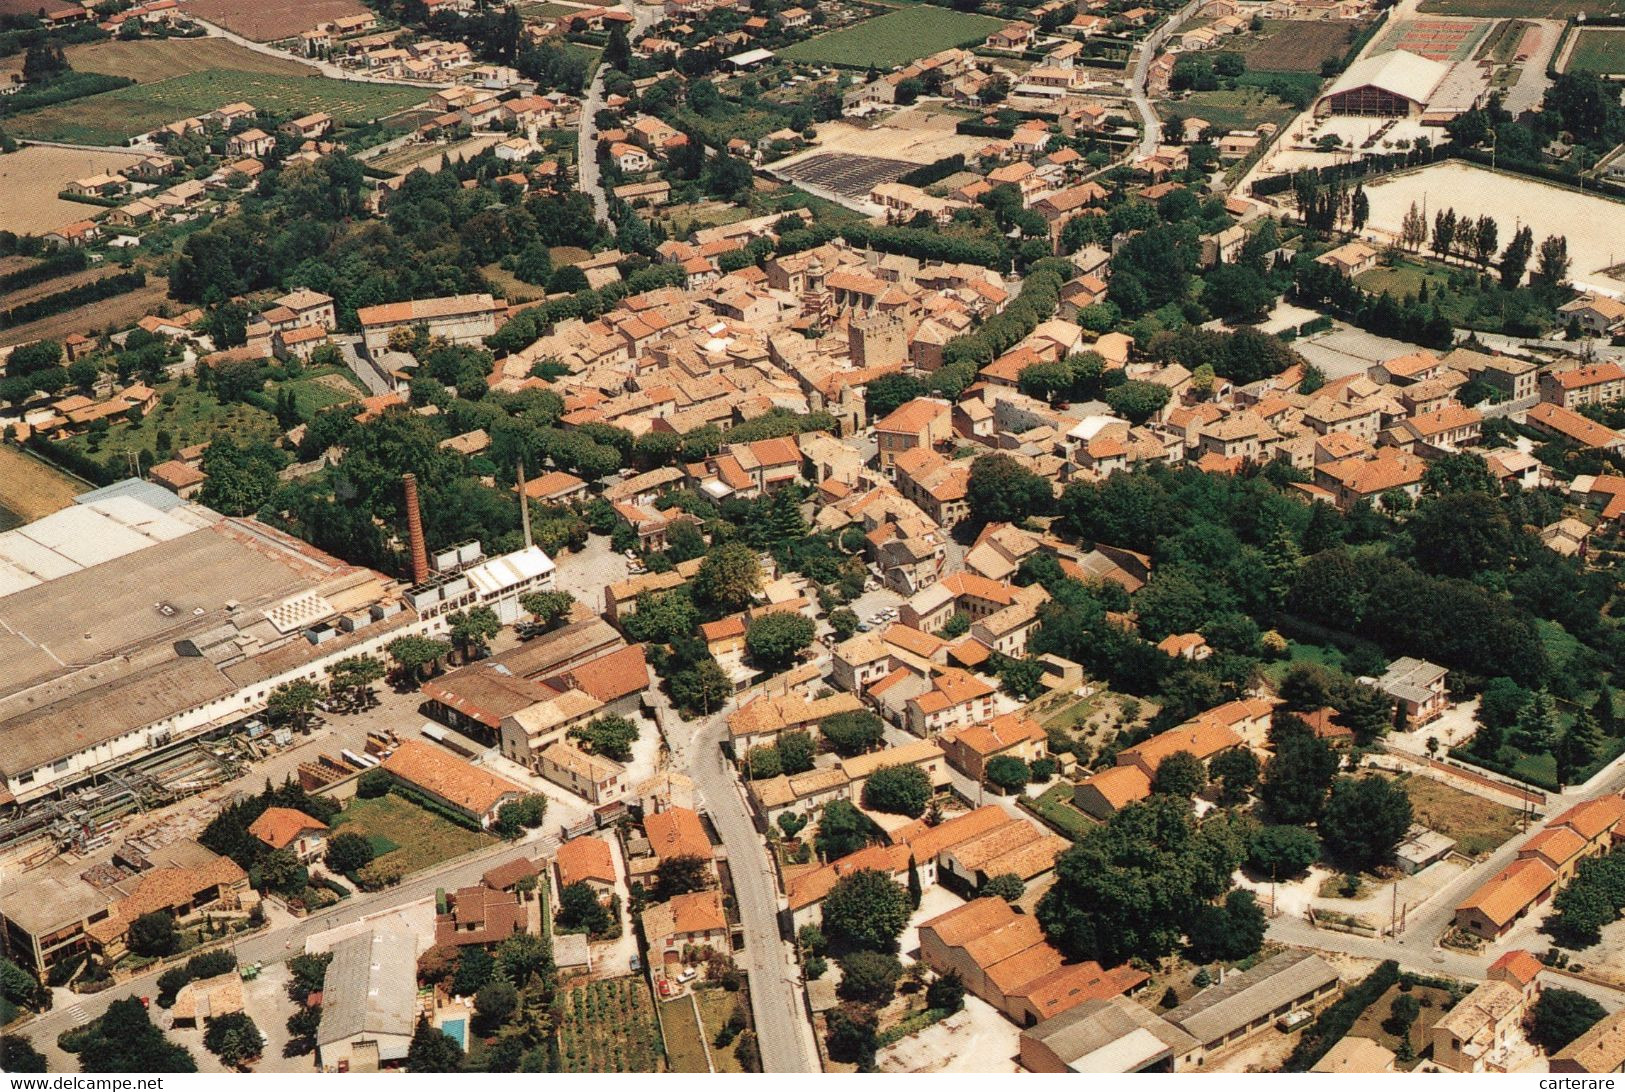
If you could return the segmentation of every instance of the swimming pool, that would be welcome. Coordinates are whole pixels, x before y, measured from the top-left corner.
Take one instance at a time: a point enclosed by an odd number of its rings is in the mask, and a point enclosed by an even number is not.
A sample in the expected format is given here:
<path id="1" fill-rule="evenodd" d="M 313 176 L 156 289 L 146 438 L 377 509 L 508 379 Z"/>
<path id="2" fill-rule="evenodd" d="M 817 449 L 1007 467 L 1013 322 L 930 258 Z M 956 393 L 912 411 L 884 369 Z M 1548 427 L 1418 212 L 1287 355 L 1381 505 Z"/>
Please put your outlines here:
<path id="1" fill-rule="evenodd" d="M 458 1043 L 461 1048 L 466 1051 L 468 1045 L 466 1019 L 462 1018 L 444 1019 L 440 1025 L 442 1032 Z"/>

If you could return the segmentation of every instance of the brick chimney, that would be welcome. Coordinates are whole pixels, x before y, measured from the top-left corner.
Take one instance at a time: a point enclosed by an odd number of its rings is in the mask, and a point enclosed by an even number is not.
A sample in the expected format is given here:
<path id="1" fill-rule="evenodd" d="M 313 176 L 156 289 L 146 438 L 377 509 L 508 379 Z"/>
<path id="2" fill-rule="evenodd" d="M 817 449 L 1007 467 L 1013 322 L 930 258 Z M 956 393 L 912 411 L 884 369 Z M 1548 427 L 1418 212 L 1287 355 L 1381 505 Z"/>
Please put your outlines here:
<path id="1" fill-rule="evenodd" d="M 414 585 L 425 583 L 429 577 L 430 573 L 419 505 L 417 482 L 414 473 L 405 473 L 403 477 L 403 484 L 410 552 L 411 576 Z"/>

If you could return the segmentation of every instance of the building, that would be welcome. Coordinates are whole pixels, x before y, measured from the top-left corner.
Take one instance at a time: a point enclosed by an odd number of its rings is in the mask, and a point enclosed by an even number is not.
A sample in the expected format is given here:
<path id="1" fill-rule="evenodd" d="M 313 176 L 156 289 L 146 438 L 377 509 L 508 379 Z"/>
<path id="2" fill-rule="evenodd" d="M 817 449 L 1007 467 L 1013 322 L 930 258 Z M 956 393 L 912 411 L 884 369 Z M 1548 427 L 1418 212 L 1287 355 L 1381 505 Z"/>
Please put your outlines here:
<path id="1" fill-rule="evenodd" d="M 1367 1037 L 1349 1035 L 1338 1041 L 1309 1071 L 1315 1073 L 1350 1073 L 1371 1074 L 1391 1072 L 1395 1071 L 1396 1053 Z"/>
<path id="2" fill-rule="evenodd" d="M 1013 757 L 1029 763 L 1048 755 L 1048 736 L 1035 720 L 1012 713 L 996 717 L 984 724 L 967 726 L 943 734 L 939 741 L 949 762 L 968 777 L 979 781 L 983 778 L 987 763 L 997 757 Z"/>
<path id="3" fill-rule="evenodd" d="M 1582 331 L 1593 336 L 1605 336 L 1625 327 L 1625 303 L 1612 297 L 1594 293 L 1585 293 L 1559 307 L 1559 314 L 1565 317 L 1565 321 L 1572 320 L 1578 324 Z"/>
<path id="4" fill-rule="evenodd" d="M 603 899 L 614 892 L 617 878 L 614 860 L 610 845 L 603 839 L 594 835 L 589 835 L 572 839 L 561 844 L 556 852 L 554 862 L 560 891 L 579 882 L 589 884 Z"/>
<path id="5" fill-rule="evenodd" d="M 1317 263 L 1330 266 L 1349 277 L 1355 277 L 1374 268 L 1377 264 L 1378 254 L 1375 249 L 1360 241 L 1352 241 L 1320 255 L 1315 259 Z"/>
<path id="6" fill-rule="evenodd" d="M 431 338 L 438 337 L 456 344 L 480 344 L 497 329 L 499 317 L 507 311 L 506 301 L 493 299 L 487 292 L 409 301 L 359 308 L 357 312 L 367 355 L 375 360 L 389 348 L 390 335 L 397 330 L 413 331 L 421 326 Z"/>
<path id="7" fill-rule="evenodd" d="M 496 557 L 486 557 L 478 540 L 441 550 L 430 556 L 431 570 L 427 577 L 407 590 L 404 597 L 421 618 L 434 619 L 476 606 L 489 606 L 503 624 L 510 625 L 527 616 L 520 605 L 520 599 L 531 592 L 552 590 L 555 584 L 555 564 L 544 551 L 534 545 Z"/>
<path id="8" fill-rule="evenodd" d="M 644 817 L 645 833 L 657 859 L 663 863 L 677 858 L 696 857 L 709 861 L 714 857 L 711 842 L 697 813 L 687 808 L 675 807 Z"/>
<path id="9" fill-rule="evenodd" d="M 269 807 L 249 827 L 248 833 L 275 850 L 289 850 L 303 863 L 312 863 L 325 852 L 328 829 L 327 825 L 296 809 L 281 807 Z"/>
<path id="10" fill-rule="evenodd" d="M 200 1027 L 213 1018 L 243 1011 L 242 976 L 234 970 L 214 977 L 187 982 L 178 992 L 170 1009 L 170 1014 L 176 1026 Z"/>
<path id="11" fill-rule="evenodd" d="M 651 964 L 658 964 L 667 978 L 675 978 L 685 961 L 684 950 L 709 948 L 720 953 L 730 953 L 729 928 L 720 890 L 713 889 L 677 895 L 668 901 L 656 904 L 643 912 L 642 922 Z"/>
<path id="12" fill-rule="evenodd" d="M 1190 1071 L 1201 1062 L 1201 1044 L 1191 1036 L 1138 1003 L 1120 997 L 1086 1001 L 1021 1033 L 1019 1055 L 1022 1067 L 1032 1073 L 1121 1073 Z"/>
<path id="13" fill-rule="evenodd" d="M 1625 1073 L 1625 1010 L 1606 1016 L 1590 1029 L 1552 1056 L 1549 1061 L 1549 1071 L 1553 1073 Z"/>
<path id="14" fill-rule="evenodd" d="M 1419 118 L 1449 70 L 1448 65 L 1402 50 L 1393 50 L 1368 56 L 1349 66 L 1325 92 L 1316 104 L 1316 114 Z"/>
<path id="15" fill-rule="evenodd" d="M 378 653 L 395 637 L 425 632 L 430 625 L 401 605 L 399 586 L 377 572 L 349 565 L 256 520 L 226 518 L 190 503 L 154 483 L 132 480 L 82 495 L 71 507 L 0 535 L 0 803 L 32 799 L 212 730 L 235 723 L 263 709 L 268 695 L 283 681 L 323 682 L 327 665 L 349 656 Z M 73 648 L 71 668 L 47 650 Z"/>
<path id="16" fill-rule="evenodd" d="M 502 805 L 520 799 L 529 794 L 524 787 L 472 764 L 435 745 L 414 739 L 407 739 L 380 766 L 405 788 L 421 793 L 435 803 L 463 815 L 486 829 L 492 826 Z"/>
<path id="17" fill-rule="evenodd" d="M 1427 724 L 1442 714 L 1449 704 L 1445 683 L 1448 672 L 1441 666 L 1411 657 L 1402 657 L 1390 664 L 1386 672 L 1376 682 L 1378 689 L 1403 706 L 1408 724 L 1412 729 Z"/>
<path id="18" fill-rule="evenodd" d="M 496 889 L 482 883 L 461 888 L 445 895 L 447 911 L 435 917 L 435 947 L 493 946 L 517 933 L 524 932 L 529 910 L 514 892 Z"/>
<path id="19" fill-rule="evenodd" d="M 1266 958 L 1248 970 L 1231 974 L 1164 1015 L 1165 1019 L 1196 1039 L 1206 1054 L 1234 1045 L 1268 1028 L 1276 1020 L 1296 1010 L 1308 1008 L 1336 994 L 1340 986 L 1340 975 L 1324 959 L 1312 952 L 1285 950 Z"/>
<path id="20" fill-rule="evenodd" d="M 322 987 L 322 1014 L 316 1038 L 318 1067 L 325 1072 L 373 1072 L 405 1061 L 418 1014 L 415 939 L 409 933 L 377 927 L 333 944 Z"/>
<path id="21" fill-rule="evenodd" d="M 1460 1073 L 1509 1072 L 1521 1061 L 1524 1045 L 1517 1031 L 1542 991 L 1539 978 L 1543 966 L 1528 951 L 1514 950 L 1497 959 L 1489 971 L 1489 978 L 1441 1018 L 1431 1029 L 1433 1062 L 1443 1069 Z"/>
<path id="22" fill-rule="evenodd" d="M 560 739 L 541 750 L 538 770 L 543 776 L 595 804 L 609 803 L 622 798 L 630 787 L 625 767 L 603 756 L 586 753 L 569 741 Z"/>
<path id="23" fill-rule="evenodd" d="M 947 441 L 951 435 L 952 406 L 945 399 L 918 398 L 904 404 L 874 424 L 880 468 L 890 474 L 894 462 L 902 452 L 921 447 L 930 448 Z"/>
<path id="24" fill-rule="evenodd" d="M 1543 373 L 1538 380 L 1541 400 L 1570 409 L 1613 402 L 1625 396 L 1625 369 L 1616 363 L 1606 362 Z"/>

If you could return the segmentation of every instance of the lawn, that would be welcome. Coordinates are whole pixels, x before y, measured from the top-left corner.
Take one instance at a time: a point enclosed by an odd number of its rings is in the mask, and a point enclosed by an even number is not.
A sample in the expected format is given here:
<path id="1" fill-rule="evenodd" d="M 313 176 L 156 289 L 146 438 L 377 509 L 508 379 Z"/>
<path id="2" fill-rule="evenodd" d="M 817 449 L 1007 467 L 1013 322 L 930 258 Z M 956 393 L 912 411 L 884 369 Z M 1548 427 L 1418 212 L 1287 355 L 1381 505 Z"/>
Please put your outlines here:
<path id="1" fill-rule="evenodd" d="M 703 1025 L 703 1033 L 708 1043 L 715 1043 L 717 1034 L 723 1029 L 736 1009 L 743 1008 L 747 1011 L 747 1023 L 749 1004 L 747 996 L 743 991 L 730 991 L 723 989 L 707 989 L 695 993 L 695 999 L 698 1004 Z M 745 1072 L 737 1057 L 737 1047 L 738 1041 L 737 1037 L 725 1047 L 710 1046 L 711 1060 L 717 1072 L 730 1073 Z"/>
<path id="2" fill-rule="evenodd" d="M 424 101 L 426 91 L 407 87 L 211 68 L 154 83 L 139 84 L 51 106 L 7 119 L 7 128 L 15 137 L 103 145 L 119 144 L 130 137 L 185 117 L 199 115 L 231 101 L 250 101 L 266 115 L 289 116 L 325 110 L 343 122 L 370 121 Z"/>
<path id="3" fill-rule="evenodd" d="M 651 1073 L 663 1071 L 661 1039 L 647 982 L 641 976 L 625 976 L 574 987 L 565 992 L 563 1014 L 558 1028 L 559 1060 L 563 1073 Z"/>
<path id="4" fill-rule="evenodd" d="M 780 56 L 789 60 L 831 64 L 849 68 L 866 69 L 872 66 L 885 70 L 951 47 L 962 47 L 983 41 L 986 36 L 1004 25 L 1004 21 L 992 17 L 922 5 L 897 10 L 795 44 L 781 51 Z"/>
<path id="5" fill-rule="evenodd" d="M 704 1033 L 696 1019 L 694 1004 L 687 996 L 659 1004 L 659 1019 L 670 1071 L 681 1073 L 708 1073 L 712 1070 L 708 1061 Z"/>
<path id="6" fill-rule="evenodd" d="M 1288 640 L 1288 658 L 1270 663 L 1264 669 L 1264 674 L 1277 686 L 1293 663 L 1308 661 L 1339 670 L 1343 668 L 1344 660 L 1342 652 L 1333 646 L 1300 642 L 1295 640 Z"/>
<path id="7" fill-rule="evenodd" d="M 1417 774 L 1398 779 L 1411 802 L 1415 821 L 1429 828 L 1456 840 L 1458 851 L 1475 858 L 1486 855 L 1520 832 L 1521 824 L 1517 810 L 1454 787 L 1435 778 Z"/>
<path id="8" fill-rule="evenodd" d="M 1202 118 L 1217 130 L 1223 131 L 1255 129 L 1263 123 L 1285 124 L 1296 112 L 1291 105 L 1255 87 L 1243 87 L 1232 90 L 1196 91 L 1181 99 L 1164 103 L 1164 114 Z"/>
<path id="9" fill-rule="evenodd" d="M 1030 805 L 1033 811 L 1061 833 L 1075 840 L 1098 824 L 1073 804 L 1073 784 L 1063 781 L 1052 786 L 1039 796 L 1031 800 Z"/>
<path id="10" fill-rule="evenodd" d="M 375 860 L 401 864 L 408 874 L 494 844 L 497 840 L 489 835 L 469 830 L 420 807 L 395 793 L 383 796 L 369 799 L 355 798 L 334 821 L 334 826 L 345 825 L 349 832 L 361 834 L 376 845 L 393 844 L 394 848 Z"/>
<path id="11" fill-rule="evenodd" d="M 1625 28 L 1589 28 L 1578 30 L 1566 67 L 1566 71 L 1611 74 L 1625 73 Z"/>
<path id="12" fill-rule="evenodd" d="M 1384 1021 L 1388 1020 L 1394 1000 L 1402 993 L 1397 982 L 1361 1013 L 1349 1031 L 1349 1035 L 1372 1039 L 1387 1049 L 1397 1051 L 1400 1045 L 1399 1038 L 1383 1028 Z M 1410 992 L 1421 1008 L 1420 1015 L 1408 1030 L 1413 1054 L 1418 1057 L 1428 1044 L 1430 1029 L 1451 1002 L 1450 992 L 1436 987 L 1415 985 Z"/>
<path id="13" fill-rule="evenodd" d="M 67 446 L 105 462 L 112 456 L 121 458 L 132 452 L 158 450 L 157 432 L 167 432 L 172 449 L 209 441 L 223 434 L 239 442 L 255 439 L 273 439 L 279 431 L 276 419 L 264 411 L 243 403 L 222 404 L 212 392 L 202 391 L 195 385 L 182 386 L 172 383 L 160 385 L 161 403 L 138 423 L 113 425 L 97 444 L 95 432 L 82 433 L 66 441 Z"/>

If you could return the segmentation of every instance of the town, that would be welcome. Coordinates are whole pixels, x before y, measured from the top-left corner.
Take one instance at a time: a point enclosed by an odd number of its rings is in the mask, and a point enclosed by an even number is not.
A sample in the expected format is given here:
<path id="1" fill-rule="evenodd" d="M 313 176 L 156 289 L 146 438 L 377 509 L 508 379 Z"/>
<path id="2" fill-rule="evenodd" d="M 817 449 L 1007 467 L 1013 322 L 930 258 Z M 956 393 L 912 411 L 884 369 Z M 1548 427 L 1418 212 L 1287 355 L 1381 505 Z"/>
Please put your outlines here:
<path id="1" fill-rule="evenodd" d="M 926 0 L 619 0 L 51 0 L 0 0 L 0 756 L 0 1068 L 9 1073 L 1493 1073 L 1608 1074 L 1625 1068 L 1625 0 Z"/>

